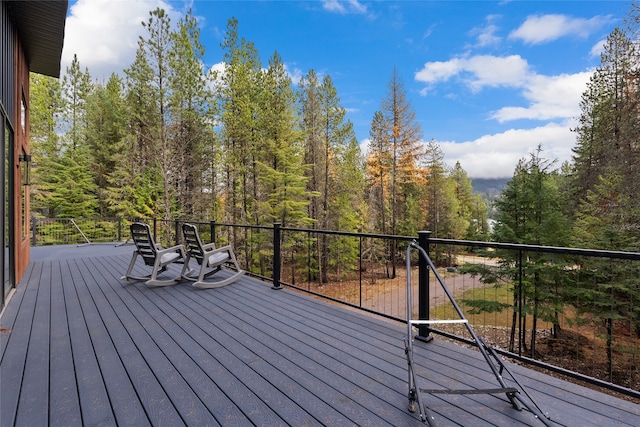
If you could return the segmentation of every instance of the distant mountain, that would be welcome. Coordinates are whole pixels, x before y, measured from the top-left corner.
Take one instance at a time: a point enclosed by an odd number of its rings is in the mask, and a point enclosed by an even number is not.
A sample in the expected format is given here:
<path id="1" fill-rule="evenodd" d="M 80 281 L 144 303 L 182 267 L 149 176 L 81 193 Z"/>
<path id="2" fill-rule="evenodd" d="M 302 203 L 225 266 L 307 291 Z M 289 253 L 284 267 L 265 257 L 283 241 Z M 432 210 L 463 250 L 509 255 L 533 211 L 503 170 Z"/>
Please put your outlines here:
<path id="1" fill-rule="evenodd" d="M 511 178 L 472 178 L 472 187 L 474 193 L 484 194 L 488 196 L 496 196 L 501 193 L 506 186 L 507 182 L 511 180 Z"/>

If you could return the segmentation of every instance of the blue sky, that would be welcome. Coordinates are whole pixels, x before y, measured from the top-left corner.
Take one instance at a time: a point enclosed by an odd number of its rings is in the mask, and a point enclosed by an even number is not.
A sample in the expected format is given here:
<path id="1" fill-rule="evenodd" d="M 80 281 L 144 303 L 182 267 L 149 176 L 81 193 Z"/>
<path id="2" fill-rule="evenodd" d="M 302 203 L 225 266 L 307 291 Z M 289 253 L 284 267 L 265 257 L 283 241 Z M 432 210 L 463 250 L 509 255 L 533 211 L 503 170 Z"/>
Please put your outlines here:
<path id="1" fill-rule="evenodd" d="M 202 44 L 206 47 L 205 64 L 207 68 L 221 67 L 223 53 L 220 46 L 229 18 L 238 18 L 240 36 L 255 43 L 264 67 L 275 50 L 280 54 L 294 82 L 313 68 L 320 76 L 330 74 L 364 151 L 367 147 L 371 120 L 387 90 L 387 84 L 395 65 L 401 77 L 426 141 L 433 139 L 439 142 L 448 165 L 453 166 L 457 160 L 472 178 L 510 177 L 518 160 L 527 156 L 541 143 L 545 159 L 558 159 L 558 165 L 570 159 L 576 136 L 571 130 L 580 112 L 579 101 L 591 74 L 598 65 L 602 43 L 616 26 L 624 27 L 623 19 L 630 6 L 628 1 L 364 1 L 357 0 L 295 1 L 249 1 L 71 0 L 67 20 L 62 65 L 63 74 L 74 53 L 95 79 L 106 80 L 112 72 L 121 73 L 133 60 L 139 35 L 150 10 L 160 6 L 169 12 L 174 24 L 190 7 L 200 23 Z"/>

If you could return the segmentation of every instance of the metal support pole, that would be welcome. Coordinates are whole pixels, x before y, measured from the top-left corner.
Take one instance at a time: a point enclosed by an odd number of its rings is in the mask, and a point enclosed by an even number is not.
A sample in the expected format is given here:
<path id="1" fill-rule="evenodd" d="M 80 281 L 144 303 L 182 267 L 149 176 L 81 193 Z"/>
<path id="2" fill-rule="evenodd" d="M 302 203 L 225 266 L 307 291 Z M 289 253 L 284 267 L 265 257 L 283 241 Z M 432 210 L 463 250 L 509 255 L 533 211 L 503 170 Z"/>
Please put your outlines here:
<path id="1" fill-rule="evenodd" d="M 153 220 L 153 235 L 154 241 L 158 242 L 157 241 L 157 218 L 154 217 Z"/>
<path id="2" fill-rule="evenodd" d="M 34 217 L 31 218 L 32 228 L 31 227 L 32 235 L 32 246 L 34 246 L 34 248 L 37 244 L 37 237 L 36 222 L 36 218 Z"/>
<path id="3" fill-rule="evenodd" d="M 214 220 L 210 221 L 210 243 L 214 243 L 215 245 L 215 230 L 216 224 Z"/>
<path id="4" fill-rule="evenodd" d="M 274 252 L 273 257 L 273 285 L 272 289 L 278 290 L 283 288 L 280 283 L 281 271 L 281 223 L 273 223 L 273 248 Z"/>
<path id="5" fill-rule="evenodd" d="M 430 282 L 429 267 L 427 262 L 422 256 L 418 256 L 418 263 L 419 276 L 418 287 L 418 320 L 429 320 L 430 318 L 429 306 L 430 294 Z M 429 241 L 432 231 L 418 231 L 418 244 L 428 255 L 429 251 Z M 418 325 L 418 334 L 415 338 L 427 342 L 431 341 L 433 338 L 428 324 Z"/>

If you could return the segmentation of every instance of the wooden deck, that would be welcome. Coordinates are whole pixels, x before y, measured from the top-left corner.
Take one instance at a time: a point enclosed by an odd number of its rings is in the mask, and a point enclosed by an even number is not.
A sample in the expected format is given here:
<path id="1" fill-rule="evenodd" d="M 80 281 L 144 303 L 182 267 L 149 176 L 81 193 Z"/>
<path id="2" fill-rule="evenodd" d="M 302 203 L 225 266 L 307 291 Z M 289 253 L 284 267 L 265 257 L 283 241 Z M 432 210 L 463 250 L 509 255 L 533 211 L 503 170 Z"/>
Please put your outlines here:
<path id="1" fill-rule="evenodd" d="M 132 247 L 103 246 L 32 248 L 32 261 L 25 277 L 0 317 L 0 426 L 77 426 L 81 425 L 246 426 L 411 426 L 424 425 L 407 410 L 407 367 L 404 352 L 405 326 L 325 302 L 246 277 L 231 286 L 210 290 L 195 290 L 185 283 L 170 287 L 150 289 L 142 283 L 129 283 L 119 280 L 128 265 Z M 518 366 L 509 365 L 545 412 L 560 426 L 640 426 L 640 406 Z M 477 352 L 436 338 L 432 343 L 415 342 L 415 369 L 435 387 L 495 387 L 495 383 Z M 514 410 L 502 396 L 478 395 L 462 396 L 438 395 L 426 399 L 440 425 L 485 426 L 543 425 L 529 413 Z"/>

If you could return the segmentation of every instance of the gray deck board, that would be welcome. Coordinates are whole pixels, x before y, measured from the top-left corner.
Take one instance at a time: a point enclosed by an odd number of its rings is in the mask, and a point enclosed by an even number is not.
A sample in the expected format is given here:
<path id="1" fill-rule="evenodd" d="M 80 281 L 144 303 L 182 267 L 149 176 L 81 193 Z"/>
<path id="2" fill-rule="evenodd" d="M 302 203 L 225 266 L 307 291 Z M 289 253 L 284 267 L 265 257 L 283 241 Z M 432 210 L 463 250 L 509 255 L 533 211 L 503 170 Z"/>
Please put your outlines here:
<path id="1" fill-rule="evenodd" d="M 268 284 L 248 277 L 221 289 L 198 290 L 185 283 L 163 288 L 147 288 L 143 283 L 121 281 L 133 248 L 104 245 L 88 247 L 35 248 L 27 273 L 0 317 L 0 426 L 148 425 L 266 426 L 422 426 L 416 415 L 407 411 L 407 368 L 404 352 L 405 326 L 286 289 L 276 291 Z M 640 406 L 512 363 L 508 365 L 543 409 L 560 426 L 640 426 Z M 414 360 L 421 388 L 496 387 L 495 381 L 478 352 L 437 338 L 432 343 L 415 342 Z M 528 411 L 515 411 L 503 395 L 426 395 L 425 400 L 441 426 L 542 426 Z M 178 276 L 179 266 L 173 266 L 168 275 Z M 145 272 L 140 265 L 136 274 Z"/>

